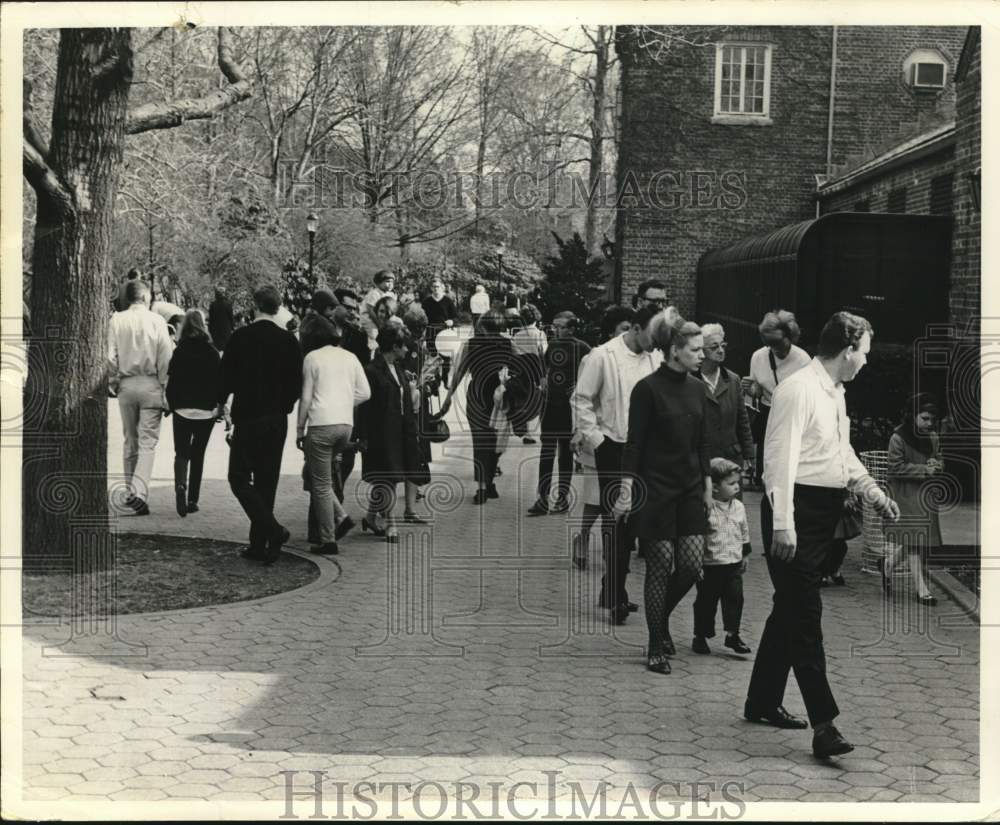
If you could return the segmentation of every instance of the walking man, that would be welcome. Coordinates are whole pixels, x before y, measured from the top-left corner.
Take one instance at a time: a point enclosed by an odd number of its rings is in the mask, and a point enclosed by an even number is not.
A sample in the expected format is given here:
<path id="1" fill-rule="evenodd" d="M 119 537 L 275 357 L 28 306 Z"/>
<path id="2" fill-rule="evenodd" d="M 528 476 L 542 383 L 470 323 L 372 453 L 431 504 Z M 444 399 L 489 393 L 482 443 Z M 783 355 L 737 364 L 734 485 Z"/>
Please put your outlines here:
<path id="1" fill-rule="evenodd" d="M 529 515 L 543 515 L 547 513 L 565 513 L 569 508 L 568 496 L 573 466 L 573 457 L 570 442 L 573 432 L 573 418 L 570 399 L 576 385 L 580 362 L 590 351 L 590 346 L 575 337 L 577 318 L 571 311 L 557 313 L 553 320 L 554 339 L 546 350 L 544 357 L 546 371 L 544 381 L 546 394 L 541 423 L 541 449 L 536 502 L 527 511 Z M 558 454 L 558 480 L 556 501 L 550 510 L 549 501 L 553 466 Z"/>
<path id="2" fill-rule="evenodd" d="M 845 487 L 864 496 L 881 515 L 896 521 L 899 507 L 881 491 L 854 453 L 849 441 L 850 425 L 845 406 L 843 383 L 853 380 L 866 363 L 873 332 L 867 319 L 840 311 L 827 322 L 820 335 L 817 355 L 807 366 L 780 382 L 774 392 L 765 441 L 765 494 L 761 507 L 763 546 L 774 591 L 773 606 L 760 641 L 744 710 L 746 719 L 782 728 L 806 728 L 807 723 L 790 715 L 782 705 L 789 670 L 794 672 L 814 731 L 813 752 L 819 758 L 841 755 L 854 749 L 832 724 L 840 712 L 827 679 L 821 623 L 822 608 L 820 583 L 844 500 Z"/>
<path id="3" fill-rule="evenodd" d="M 123 294 L 129 308 L 112 316 L 108 335 L 111 386 L 117 393 L 124 434 L 123 460 L 125 480 L 130 493 L 125 503 L 139 515 L 148 515 L 149 485 L 160 428 L 161 418 L 166 405 L 165 390 L 173 347 L 167 325 L 163 318 L 149 309 L 150 291 L 146 283 L 137 278 L 127 281 Z"/>
<path id="4" fill-rule="evenodd" d="M 251 521 L 249 547 L 243 556 L 272 564 L 291 534 L 275 518 L 273 510 L 289 416 L 301 392 L 303 360 L 297 339 L 274 320 L 282 299 L 274 286 L 265 286 L 253 293 L 257 311 L 255 322 L 234 332 L 223 354 L 220 403 L 224 404 L 233 395 L 231 416 L 234 423 L 228 474 L 230 487 Z"/>
<path id="5" fill-rule="evenodd" d="M 629 613 L 637 609 L 628 599 L 625 582 L 629 567 L 630 542 L 626 541 L 624 524 L 616 524 L 612 509 L 617 499 L 622 477 L 622 456 L 628 433 L 629 402 L 635 384 L 656 370 L 662 361 L 662 352 L 656 350 L 649 330 L 651 322 L 660 310 L 655 306 L 646 305 L 636 312 L 631 329 L 592 350 L 584 363 L 571 399 L 576 431 L 571 442 L 573 449 L 584 443 L 594 451 L 599 479 L 602 519 L 602 536 L 605 567 L 600 604 L 611 611 L 612 622 L 623 625 Z"/>

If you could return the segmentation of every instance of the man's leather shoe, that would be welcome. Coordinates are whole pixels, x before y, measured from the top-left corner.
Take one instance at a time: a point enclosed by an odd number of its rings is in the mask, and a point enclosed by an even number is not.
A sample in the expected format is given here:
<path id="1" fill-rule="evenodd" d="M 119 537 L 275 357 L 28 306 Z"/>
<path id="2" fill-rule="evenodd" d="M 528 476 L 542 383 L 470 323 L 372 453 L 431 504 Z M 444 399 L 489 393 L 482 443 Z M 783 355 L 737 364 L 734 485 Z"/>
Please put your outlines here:
<path id="1" fill-rule="evenodd" d="M 278 559 L 282 545 L 290 539 L 290 532 L 285 528 L 279 526 L 277 532 L 268 540 L 266 553 L 263 559 L 264 564 L 268 566 L 272 564 Z"/>
<path id="2" fill-rule="evenodd" d="M 752 652 L 749 646 L 745 644 L 738 634 L 731 635 L 727 635 L 724 642 L 724 645 L 739 654 L 748 654 Z"/>
<path id="3" fill-rule="evenodd" d="M 129 503 L 136 516 L 145 516 L 150 514 L 150 511 L 146 502 L 143 499 L 135 498 Z"/>
<path id="4" fill-rule="evenodd" d="M 781 706 L 767 712 L 755 712 L 751 709 L 749 701 L 745 703 L 744 716 L 748 721 L 760 723 L 783 729 L 804 729 L 808 727 L 808 723 L 804 720 L 795 717 L 790 714 Z"/>
<path id="5" fill-rule="evenodd" d="M 339 549 L 336 541 L 332 542 L 324 543 L 319 546 L 314 548 L 311 552 L 318 555 L 335 555 L 339 554 Z"/>
<path id="6" fill-rule="evenodd" d="M 631 602 L 627 602 L 627 608 L 629 613 L 634 613 L 638 611 L 638 604 Z"/>
<path id="7" fill-rule="evenodd" d="M 487 497 L 491 499 L 499 499 L 499 493 L 497 489 L 495 484 L 490 484 L 487 490 Z"/>
<path id="8" fill-rule="evenodd" d="M 854 750 L 854 746 L 844 739 L 837 729 L 832 724 L 815 732 L 812 745 L 814 756 L 823 759 L 845 754 Z"/>
<path id="9" fill-rule="evenodd" d="M 610 614 L 611 620 L 614 625 L 625 625 L 629 612 L 626 606 L 622 605 L 611 610 Z"/>
<path id="10" fill-rule="evenodd" d="M 695 636 L 693 639 L 692 648 L 693 652 L 704 655 L 712 653 L 705 637 L 701 636 Z"/>
<path id="11" fill-rule="evenodd" d="M 536 500 L 534 504 L 526 511 L 528 516 L 539 516 L 548 514 L 549 510 L 547 504 L 541 500 Z"/>

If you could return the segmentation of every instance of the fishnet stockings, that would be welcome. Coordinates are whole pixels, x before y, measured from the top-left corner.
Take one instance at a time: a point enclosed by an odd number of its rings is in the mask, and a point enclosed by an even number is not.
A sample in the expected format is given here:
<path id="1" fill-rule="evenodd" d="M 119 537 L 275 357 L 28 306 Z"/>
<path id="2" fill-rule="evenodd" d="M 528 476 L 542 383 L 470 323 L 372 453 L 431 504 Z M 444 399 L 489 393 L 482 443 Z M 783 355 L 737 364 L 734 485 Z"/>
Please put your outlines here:
<path id="1" fill-rule="evenodd" d="M 662 655 L 665 641 L 670 640 L 669 619 L 672 611 L 696 582 L 702 578 L 702 568 L 705 538 L 701 535 L 680 536 L 675 544 L 672 540 L 662 540 L 645 543 L 646 570 L 644 592 L 645 612 L 649 637 L 647 655 L 652 656 Z"/>

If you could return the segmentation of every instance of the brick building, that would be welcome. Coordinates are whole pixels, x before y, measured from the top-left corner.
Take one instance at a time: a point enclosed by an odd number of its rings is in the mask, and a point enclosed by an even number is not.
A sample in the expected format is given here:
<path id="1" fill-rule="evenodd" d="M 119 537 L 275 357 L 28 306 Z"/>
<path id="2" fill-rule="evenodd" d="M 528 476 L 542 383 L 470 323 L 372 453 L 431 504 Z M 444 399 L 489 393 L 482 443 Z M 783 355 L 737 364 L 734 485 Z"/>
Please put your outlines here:
<path id="1" fill-rule="evenodd" d="M 619 208 L 616 230 L 616 288 L 626 301 L 638 283 L 653 276 L 669 282 L 671 299 L 686 313 L 694 312 L 697 262 L 706 251 L 818 215 L 819 208 L 852 209 L 863 197 L 835 187 L 834 178 L 877 158 L 882 147 L 934 129 L 933 141 L 908 154 L 908 160 L 926 164 L 930 177 L 953 174 L 959 152 L 978 152 L 978 132 L 956 125 L 956 96 L 978 94 L 978 59 L 960 60 L 969 30 L 957 27 L 716 27 L 660 32 L 640 27 L 620 27 L 615 44 L 621 61 Z M 957 283 L 956 305 L 971 306 L 978 298 L 978 275 L 968 271 Z M 868 192 L 869 208 L 889 209 L 889 179 Z M 897 192 L 891 205 L 902 212 L 914 207 L 919 200 L 902 205 Z M 979 236 L 956 234 L 968 250 Z M 965 209 L 961 197 L 953 197 L 952 209 Z M 825 181 L 829 193 L 820 197 L 816 188 Z M 946 184 L 938 181 L 936 207 Z M 931 212 L 929 189 L 922 207 Z"/>

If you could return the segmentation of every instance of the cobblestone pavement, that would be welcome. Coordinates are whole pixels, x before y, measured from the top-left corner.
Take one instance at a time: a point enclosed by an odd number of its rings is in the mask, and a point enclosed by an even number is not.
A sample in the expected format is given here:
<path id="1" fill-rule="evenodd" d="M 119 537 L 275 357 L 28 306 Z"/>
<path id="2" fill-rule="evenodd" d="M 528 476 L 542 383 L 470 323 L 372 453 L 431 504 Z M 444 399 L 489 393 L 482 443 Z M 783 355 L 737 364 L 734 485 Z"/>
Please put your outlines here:
<path id="1" fill-rule="evenodd" d="M 265 601 L 118 618 L 114 634 L 72 635 L 70 625 L 29 623 L 24 634 L 24 799 L 29 800 L 282 800 L 290 771 L 327 771 L 330 781 L 539 783 L 542 796 L 551 776 L 559 798 L 595 791 L 601 782 L 647 790 L 664 781 L 684 788 L 694 782 L 741 782 L 743 800 L 854 801 L 976 801 L 979 797 L 979 629 L 946 601 L 929 612 L 902 596 L 886 608 L 876 578 L 859 572 L 859 548 L 853 546 L 845 567 L 849 586 L 825 590 L 825 628 L 830 677 L 843 712 L 838 726 L 857 747 L 852 754 L 825 765 L 811 758 L 809 731 L 781 731 L 744 722 L 740 716 L 753 658 L 726 654 L 717 636 L 711 657 L 690 652 L 692 594 L 679 606 L 671 628 L 680 648 L 671 676 L 652 675 L 644 668 L 642 613 L 613 629 L 595 606 L 602 567 L 596 550 L 585 573 L 571 567 L 566 543 L 576 517 L 525 517 L 537 469 L 537 448 L 515 444 L 502 460 L 501 499 L 473 507 L 470 455 L 458 434 L 434 463 L 435 483 L 428 491 L 430 526 L 406 526 L 396 551 L 356 529 L 316 584 Z M 150 517 L 121 519 L 121 529 L 244 540 L 247 523 L 225 484 L 226 447 L 219 430 L 213 434 L 200 513 L 181 520 L 172 512 L 171 444 L 167 425 L 157 458 Z M 292 547 L 304 548 L 306 503 L 299 475 L 301 459 L 289 434 L 279 494 L 279 516 L 293 532 Z M 746 580 L 745 638 L 754 649 L 768 611 L 771 592 L 754 523 L 755 551 Z M 643 561 L 634 559 L 629 583 L 633 600 L 642 602 Z M 805 714 L 793 680 L 785 702 L 791 713 Z M 120 441 L 113 435 L 109 467 L 120 467 Z M 311 787 L 310 773 L 292 775 L 297 787 Z M 758 496 L 747 495 L 748 510 L 754 519 Z M 110 432 L 117 433 L 117 411 L 112 407 Z"/>

